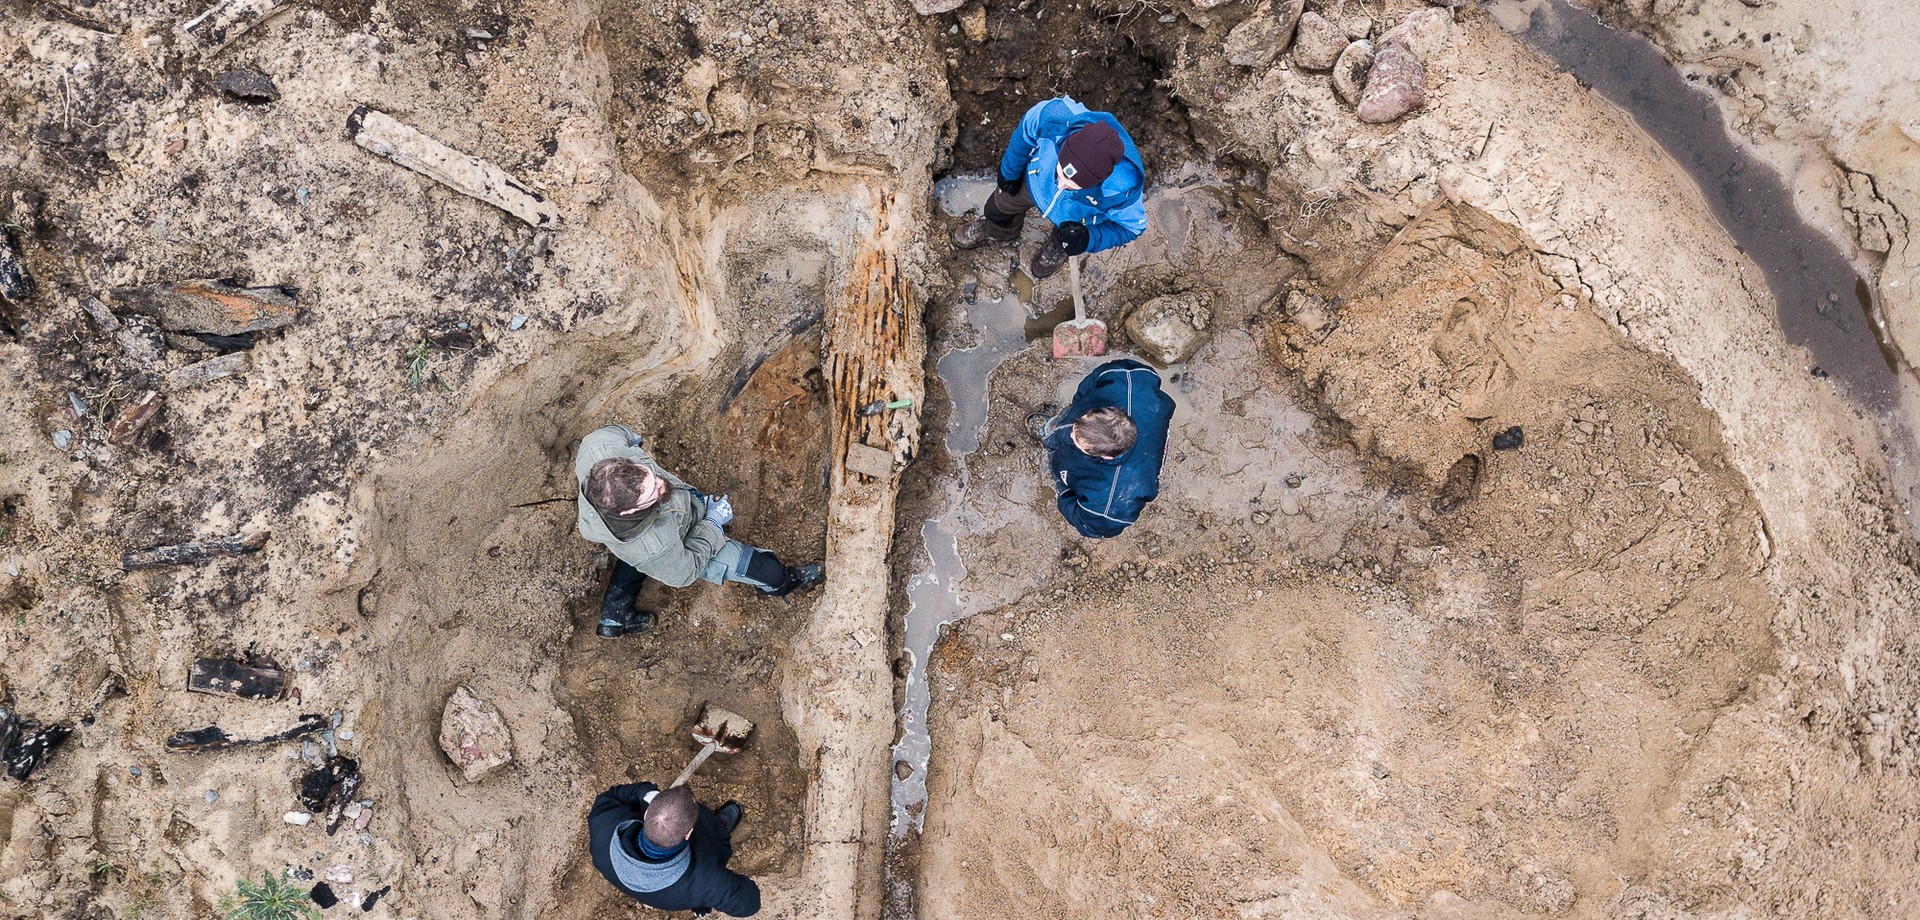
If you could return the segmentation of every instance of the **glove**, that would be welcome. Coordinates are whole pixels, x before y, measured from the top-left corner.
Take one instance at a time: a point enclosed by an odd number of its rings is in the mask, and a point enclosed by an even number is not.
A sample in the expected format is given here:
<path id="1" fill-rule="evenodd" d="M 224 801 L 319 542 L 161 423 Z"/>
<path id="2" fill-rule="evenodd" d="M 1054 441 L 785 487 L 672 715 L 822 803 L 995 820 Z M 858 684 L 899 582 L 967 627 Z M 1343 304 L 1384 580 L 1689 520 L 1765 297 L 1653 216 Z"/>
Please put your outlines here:
<path id="1" fill-rule="evenodd" d="M 704 519 L 717 527 L 723 527 L 734 519 L 734 514 L 728 495 L 723 495 L 712 499 L 707 504 Z"/>
<path id="2" fill-rule="evenodd" d="M 1077 256 L 1086 252 L 1090 242 L 1090 234 L 1084 223 L 1073 221 L 1059 223 L 1054 229 L 1054 240 L 1068 256 Z"/>
<path id="3" fill-rule="evenodd" d="M 997 185 L 998 191 L 1009 197 L 1017 196 L 1021 191 L 1024 185 L 1024 176 L 1017 176 L 1011 179 L 998 178 Z"/>

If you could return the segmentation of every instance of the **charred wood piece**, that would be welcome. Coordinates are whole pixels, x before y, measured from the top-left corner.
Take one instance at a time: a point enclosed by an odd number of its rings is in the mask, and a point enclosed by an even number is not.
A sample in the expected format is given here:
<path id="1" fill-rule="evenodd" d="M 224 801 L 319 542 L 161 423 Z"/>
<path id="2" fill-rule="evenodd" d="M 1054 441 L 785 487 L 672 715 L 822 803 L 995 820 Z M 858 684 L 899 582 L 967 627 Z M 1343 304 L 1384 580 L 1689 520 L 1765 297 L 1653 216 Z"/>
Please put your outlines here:
<path id="1" fill-rule="evenodd" d="M 282 8 L 286 0 L 221 0 L 199 15 L 182 23 L 178 28 L 181 33 L 197 41 L 211 55 L 221 52 L 249 30 Z"/>
<path id="2" fill-rule="evenodd" d="M 330 727 L 329 720 L 318 714 L 302 714 L 298 723 L 288 729 L 257 739 L 234 738 L 215 725 L 200 729 L 179 731 L 166 740 L 167 750 L 183 753 L 198 753 L 218 751 L 239 747 L 273 743 L 300 738 L 318 733 Z"/>
<path id="3" fill-rule="evenodd" d="M 112 298 L 132 312 L 152 317 L 163 330 L 181 333 L 205 333 L 231 336 L 279 328 L 291 324 L 298 315 L 298 305 L 287 288 L 272 286 L 241 288 L 228 280 L 196 279 L 120 289 L 112 293 Z"/>
<path id="4" fill-rule="evenodd" d="M 285 690 L 284 672 L 276 668 L 250 666 L 227 660 L 202 658 L 194 661 L 190 669 L 187 686 L 190 691 L 231 696 L 252 700 L 272 700 L 282 698 Z"/>
<path id="5" fill-rule="evenodd" d="M 167 546 L 132 552 L 123 555 L 123 570 L 134 571 L 162 566 L 195 563 L 219 557 L 243 555 L 258 552 L 267 542 L 270 532 L 264 531 L 255 534 L 224 539 Z"/>
<path id="6" fill-rule="evenodd" d="M 189 389 L 244 372 L 251 368 L 251 359 L 248 352 L 238 351 L 205 360 L 179 368 L 167 374 L 166 381 L 168 388 L 175 391 Z"/>

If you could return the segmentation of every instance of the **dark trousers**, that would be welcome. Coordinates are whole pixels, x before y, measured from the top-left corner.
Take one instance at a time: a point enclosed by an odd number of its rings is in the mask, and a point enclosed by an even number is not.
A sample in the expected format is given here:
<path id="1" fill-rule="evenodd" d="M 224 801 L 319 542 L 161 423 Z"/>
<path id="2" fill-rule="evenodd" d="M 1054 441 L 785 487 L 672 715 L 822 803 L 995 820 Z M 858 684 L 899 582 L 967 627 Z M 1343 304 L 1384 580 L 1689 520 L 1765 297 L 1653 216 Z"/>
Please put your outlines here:
<path id="1" fill-rule="evenodd" d="M 1034 202 L 1024 183 L 1017 195 L 1009 195 L 996 188 L 983 207 L 982 216 L 997 227 L 1016 236 L 1021 232 L 1028 211 L 1034 207 Z"/>

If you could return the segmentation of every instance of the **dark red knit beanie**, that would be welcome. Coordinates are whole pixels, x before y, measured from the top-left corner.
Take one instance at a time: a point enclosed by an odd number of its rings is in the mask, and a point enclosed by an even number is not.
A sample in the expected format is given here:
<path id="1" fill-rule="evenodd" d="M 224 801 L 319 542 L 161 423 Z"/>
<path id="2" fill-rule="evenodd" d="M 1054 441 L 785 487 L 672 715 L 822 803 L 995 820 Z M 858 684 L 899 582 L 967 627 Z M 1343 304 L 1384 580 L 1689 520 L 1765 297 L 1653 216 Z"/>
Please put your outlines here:
<path id="1" fill-rule="evenodd" d="M 1125 155 L 1124 146 L 1116 130 L 1105 122 L 1088 125 L 1072 132 L 1065 137 L 1060 148 L 1059 161 L 1066 176 L 1084 189 L 1098 188 L 1111 174 L 1115 166 Z"/>

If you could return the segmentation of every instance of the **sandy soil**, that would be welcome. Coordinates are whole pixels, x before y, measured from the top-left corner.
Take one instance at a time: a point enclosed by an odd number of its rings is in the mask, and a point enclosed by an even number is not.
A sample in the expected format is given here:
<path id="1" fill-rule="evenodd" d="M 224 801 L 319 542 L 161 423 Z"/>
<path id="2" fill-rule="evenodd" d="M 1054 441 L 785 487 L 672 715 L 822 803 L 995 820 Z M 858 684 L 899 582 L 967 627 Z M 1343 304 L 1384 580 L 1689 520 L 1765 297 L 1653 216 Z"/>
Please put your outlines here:
<path id="1" fill-rule="evenodd" d="M 694 750 L 683 730 L 702 699 L 745 711 L 761 726 L 750 751 L 707 767 L 703 796 L 747 803 L 738 865 L 762 877 L 773 916 L 878 916 L 885 816 L 886 623 L 920 557 L 915 535 L 954 467 L 931 446 L 915 455 L 896 523 L 886 483 L 848 490 L 832 455 L 846 432 L 847 282 L 880 260 L 928 306 L 929 357 L 970 339 L 956 286 L 971 274 L 989 299 L 1004 285 L 1004 254 L 950 255 L 928 193 L 936 170 L 984 168 L 1006 128 L 1031 101 L 1068 89 L 1133 125 L 1156 179 L 1151 237 L 1091 263 L 1090 294 L 1110 321 L 1157 293 L 1206 288 L 1218 310 L 1212 340 L 1172 383 L 1181 402 L 1163 498 L 1124 540 L 1087 544 L 1054 517 L 1019 420 L 1085 371 L 1028 348 L 1001 368 L 962 514 L 968 592 L 985 612 L 953 629 L 936 663 L 926 835 L 893 850 L 919 916 L 1313 916 L 1902 917 L 1914 914 L 1920 671 L 1908 655 L 1920 587 L 1871 431 L 1779 334 L 1764 287 L 1679 173 L 1625 118 L 1532 57 L 1471 8 L 1429 42 L 1430 109 L 1393 126 L 1360 126 L 1317 74 L 1229 67 L 1215 50 L 1250 6 L 991 6 L 922 18 L 893 3 L 538 3 L 511 9 L 454 1 L 295 4 L 211 60 L 172 30 L 197 4 L 13 4 L 0 13 L 0 212 L 19 236 L 42 293 L 10 308 L 0 429 L 0 683 L 23 715 L 88 722 L 31 782 L 0 781 L 0 916 L 200 917 L 238 875 L 350 865 L 357 893 L 394 886 L 370 916 L 582 917 L 631 912 L 586 861 L 582 815 L 605 784 L 672 774 Z M 564 511 L 573 442 L 608 418 L 642 426 L 663 461 L 740 507 L 739 535 L 799 558 L 841 554 L 829 589 L 790 607 L 708 587 L 663 596 L 660 628 L 613 644 L 590 634 L 602 565 Z M 77 303 L 126 284 L 223 276 L 299 288 L 300 322 L 261 337 L 246 375 L 167 395 L 161 418 L 133 443 L 109 444 L 104 423 L 166 371 L 201 358 L 174 343 L 155 360 L 124 351 Z M 169 733 L 210 723 L 256 735 L 310 712 L 342 713 L 337 744 L 364 764 L 376 817 L 364 835 L 289 826 L 297 746 L 189 756 L 164 752 Z M 1754 98 L 1832 111 L 1821 136 L 1900 213 L 1898 123 L 1857 104 L 1890 46 L 1865 28 L 1848 34 L 1843 83 L 1797 55 Z M 362 103 L 508 169 L 559 206 L 561 228 L 542 233 L 356 149 L 341 126 Z M 501 709 L 516 761 L 467 784 L 435 744 L 442 700 L 462 683 Z M 254 704 L 185 692 L 187 664 L 198 655 L 258 656 L 289 668 L 299 699 Z M 122 551 L 259 529 L 273 533 L 262 554 L 146 573 L 121 572 Z M 283 98 L 245 106 L 210 85 L 238 62 L 267 71 Z M 1653 10 L 1679 34 L 1698 16 L 1796 16 L 1724 3 Z M 1419 7 L 1399 1 L 1343 7 L 1387 25 Z M 1471 490 L 1444 488 L 1464 454 L 1480 458 Z M 935 386 L 918 421 L 936 433 L 949 419 Z M 1901 265 L 1891 243 L 1879 285 L 1891 306 Z M 1518 452 L 1487 447 L 1508 424 L 1528 434 Z M 1289 312 L 1289 290 L 1338 305 Z M 91 705 L 107 674 L 125 689 Z"/>

